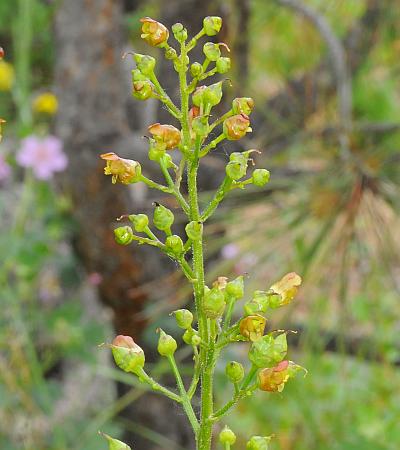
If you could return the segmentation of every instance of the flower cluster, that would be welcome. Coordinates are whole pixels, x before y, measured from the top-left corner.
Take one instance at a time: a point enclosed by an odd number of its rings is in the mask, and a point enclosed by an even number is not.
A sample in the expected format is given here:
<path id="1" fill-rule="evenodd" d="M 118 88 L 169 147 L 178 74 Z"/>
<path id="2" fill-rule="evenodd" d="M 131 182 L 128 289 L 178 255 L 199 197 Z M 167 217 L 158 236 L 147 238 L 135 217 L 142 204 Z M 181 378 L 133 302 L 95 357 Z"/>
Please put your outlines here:
<path id="1" fill-rule="evenodd" d="M 255 165 L 254 155 L 261 152 L 254 149 L 232 152 L 226 165 L 224 179 L 207 206 L 200 210 L 198 198 L 197 174 L 202 159 L 211 152 L 223 141 L 238 141 L 252 131 L 250 116 L 255 108 L 253 99 L 246 97 L 234 98 L 228 111 L 211 122 L 212 110 L 222 101 L 224 84 L 221 80 L 210 84 L 202 84 L 207 78 L 228 72 L 231 64 L 230 57 L 222 55 L 230 50 L 225 43 L 206 42 L 203 46 L 203 60 L 190 63 L 189 55 L 202 36 L 214 36 L 221 30 L 222 20 L 218 17 L 206 17 L 199 33 L 189 40 L 186 28 L 180 23 L 172 25 L 171 32 L 164 25 L 148 17 L 141 19 L 143 39 L 152 46 L 160 48 L 178 74 L 181 103 L 178 107 L 163 88 L 156 75 L 157 60 L 150 55 L 134 54 L 135 68 L 132 72 L 132 95 L 141 102 L 154 97 L 162 103 L 179 125 L 155 123 L 149 126 L 149 159 L 158 165 L 165 179 L 164 185 L 145 177 L 139 162 L 109 152 L 100 156 L 105 162 L 104 174 L 111 175 L 113 183 L 131 184 L 140 182 L 174 197 L 186 218 L 185 234 L 181 236 L 175 232 L 175 213 L 163 205 L 156 202 L 151 219 L 145 214 L 131 214 L 124 217 L 128 223 L 114 229 L 116 243 L 129 246 L 133 241 L 155 247 L 175 261 L 192 287 L 194 299 L 194 310 L 180 309 L 173 312 L 177 325 L 181 330 L 181 340 L 193 350 L 194 367 L 192 380 L 189 386 L 184 385 L 175 357 L 179 344 L 175 338 L 159 328 L 158 353 L 167 360 L 176 380 L 178 392 L 166 388 L 152 378 L 145 369 L 145 354 L 130 336 L 117 336 L 110 346 L 115 362 L 121 369 L 136 376 L 140 382 L 148 384 L 153 390 L 168 397 L 182 406 L 193 429 L 198 450 L 210 450 L 213 425 L 221 420 L 237 402 L 259 390 L 269 392 L 281 392 L 286 384 L 302 367 L 286 359 L 288 350 L 287 332 L 268 330 L 268 319 L 273 310 L 291 303 L 302 281 L 297 273 L 290 273 L 267 289 L 256 291 L 244 301 L 242 314 L 237 318 L 234 313 L 238 302 L 245 298 L 244 279 L 241 275 L 231 280 L 221 275 L 212 283 L 207 283 L 204 272 L 203 233 L 204 225 L 227 195 L 234 189 L 252 186 L 259 188 L 269 183 L 270 174 L 267 169 L 258 168 L 249 173 L 249 167 Z M 243 341 L 248 342 L 248 368 L 236 361 L 229 362 L 225 368 L 226 377 L 233 386 L 232 399 L 219 409 L 215 408 L 212 379 L 220 353 L 227 346 Z M 247 442 L 247 450 L 267 450 L 271 438 L 267 436 L 254 436 Z M 235 444 L 236 435 L 226 426 L 218 437 L 226 450 Z M 129 448 L 125 443 L 106 436 L 111 449 Z M 191 399 L 199 389 L 201 408 L 200 414 L 196 414 Z M 187 194 L 181 188 L 181 180 L 185 174 L 187 178 Z M 171 156 L 172 151 L 179 152 L 179 165 L 175 164 Z M 177 40 L 177 49 L 169 44 L 170 34 Z"/>

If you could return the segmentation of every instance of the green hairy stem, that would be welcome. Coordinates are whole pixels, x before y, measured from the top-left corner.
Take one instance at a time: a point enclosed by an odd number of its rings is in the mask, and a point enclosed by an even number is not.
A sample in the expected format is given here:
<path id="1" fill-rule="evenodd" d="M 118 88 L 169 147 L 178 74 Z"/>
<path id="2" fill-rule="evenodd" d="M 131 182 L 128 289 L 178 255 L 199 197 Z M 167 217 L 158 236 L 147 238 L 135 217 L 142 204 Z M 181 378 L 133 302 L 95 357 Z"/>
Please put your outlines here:
<path id="1" fill-rule="evenodd" d="M 177 393 L 165 387 L 144 371 L 145 355 L 140 346 L 129 336 L 117 336 L 110 345 L 116 364 L 123 370 L 137 377 L 140 382 L 148 384 L 154 392 L 164 395 L 181 405 L 193 430 L 197 450 L 211 450 L 214 425 L 228 414 L 236 404 L 256 391 L 281 392 L 285 384 L 302 367 L 285 359 L 287 351 L 286 333 L 279 330 L 264 334 L 267 313 L 292 301 L 301 282 L 300 276 L 293 272 L 286 275 L 268 289 L 255 291 L 244 304 L 244 311 L 237 322 L 233 323 L 236 303 L 244 297 L 244 280 L 242 275 L 232 280 L 220 275 L 209 287 L 205 279 L 203 225 L 212 215 L 231 190 L 248 186 L 263 187 L 269 180 L 269 172 L 265 169 L 255 169 L 250 177 L 246 178 L 252 150 L 232 153 L 227 164 L 225 177 L 204 210 L 200 212 L 197 176 L 202 160 L 223 140 L 239 140 L 251 131 L 249 115 L 255 105 L 251 98 L 235 98 L 229 111 L 209 124 L 212 108 L 222 101 L 222 82 L 196 87 L 200 81 L 216 74 L 223 74 L 230 68 L 230 59 L 221 55 L 221 47 L 228 48 L 225 44 L 204 43 L 204 61 L 190 64 L 188 55 L 202 37 L 217 35 L 223 22 L 219 17 L 205 17 L 203 27 L 192 39 L 188 39 L 187 30 L 179 23 L 172 27 L 173 35 L 178 43 L 179 53 L 168 42 L 169 32 L 164 25 L 150 18 L 142 18 L 142 38 L 152 45 L 162 49 L 178 74 L 180 95 L 179 109 L 162 87 L 155 73 L 156 60 L 150 56 L 134 54 L 137 69 L 132 70 L 133 96 L 139 100 L 155 98 L 162 102 L 180 127 L 158 123 L 149 126 L 149 159 L 158 164 L 166 182 L 166 187 L 144 176 L 139 162 L 122 158 L 112 152 L 100 156 L 106 161 L 105 174 L 112 176 L 112 181 L 124 184 L 143 183 L 151 188 L 173 196 L 187 219 L 186 236 L 182 237 L 173 234 L 174 213 L 159 203 L 155 206 L 152 226 L 146 214 L 134 214 L 120 217 L 132 223 L 114 229 L 116 241 L 123 246 L 135 242 L 155 247 L 176 261 L 193 289 L 194 305 L 193 311 L 182 309 L 174 312 L 178 327 L 183 330 L 182 341 L 193 349 L 193 377 L 187 389 L 174 356 L 179 344 L 173 337 L 159 329 L 158 353 L 168 360 L 177 385 Z M 249 362 L 247 372 L 241 363 L 232 360 L 226 367 L 227 383 L 231 383 L 232 397 L 225 405 L 216 405 L 213 386 L 216 364 L 224 348 L 239 341 L 249 341 Z M 230 449 L 237 439 L 233 431 L 226 427 L 218 434 L 221 448 Z M 247 443 L 247 448 L 258 450 L 267 448 L 270 437 L 255 436 Z M 181 159 L 178 167 L 172 163 L 171 150 L 179 150 Z M 192 402 L 196 393 L 200 398 L 200 414 L 196 415 Z M 187 193 L 181 191 L 181 181 L 186 172 Z M 121 442 L 108 436 L 110 450 Z M 214 139 L 209 138 L 217 127 L 222 128 Z"/>

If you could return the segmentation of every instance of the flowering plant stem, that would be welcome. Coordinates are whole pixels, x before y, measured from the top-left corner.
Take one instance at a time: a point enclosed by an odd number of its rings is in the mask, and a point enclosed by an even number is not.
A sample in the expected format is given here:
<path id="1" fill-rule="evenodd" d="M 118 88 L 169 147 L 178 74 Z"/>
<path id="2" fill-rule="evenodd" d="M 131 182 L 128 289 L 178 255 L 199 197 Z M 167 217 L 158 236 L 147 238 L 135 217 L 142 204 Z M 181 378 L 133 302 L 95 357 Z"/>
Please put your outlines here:
<path id="1" fill-rule="evenodd" d="M 150 229 L 148 217 L 144 214 L 121 216 L 132 221 L 134 230 L 129 226 L 123 226 L 114 230 L 117 242 L 125 246 L 134 241 L 156 247 L 178 263 L 183 273 L 192 285 L 194 297 L 194 314 L 186 309 L 174 311 L 177 325 L 185 331 L 181 339 L 193 349 L 194 368 L 191 383 L 186 390 L 174 354 L 178 345 L 173 337 L 160 330 L 158 352 L 167 359 L 175 378 L 179 395 L 159 384 L 144 371 L 145 354 L 130 336 L 117 336 L 110 346 L 116 363 L 123 370 L 134 374 L 153 389 L 182 405 L 194 433 L 197 450 L 211 450 L 213 426 L 243 398 L 250 395 L 258 388 L 271 391 L 280 391 L 299 366 L 284 360 L 287 348 L 285 332 L 278 335 L 274 332 L 264 335 L 266 309 L 283 306 L 291 301 L 301 281 L 297 274 L 289 274 L 267 291 L 255 291 L 253 299 L 245 304 L 245 315 L 231 326 L 235 303 L 244 296 L 244 281 L 242 275 L 231 281 L 221 275 L 209 288 L 205 281 L 203 226 L 231 190 L 253 184 L 261 188 L 269 181 L 269 172 L 265 169 L 256 169 L 250 178 L 245 179 L 252 150 L 231 153 L 225 170 L 226 176 L 202 213 L 199 207 L 198 174 L 201 159 L 225 139 L 238 140 L 251 130 L 249 116 L 255 103 L 249 98 L 235 98 L 230 110 L 210 125 L 211 109 L 222 100 L 222 81 L 206 86 L 196 87 L 198 82 L 216 73 L 224 73 L 231 63 L 228 57 L 220 58 L 220 44 L 206 43 L 203 48 L 205 56 L 203 63 L 193 63 L 190 68 L 192 79 L 188 84 L 189 61 L 188 54 L 203 35 L 214 36 L 219 31 L 222 21 L 217 17 L 205 17 L 201 31 L 187 43 L 187 30 L 179 22 L 171 28 L 180 46 L 180 54 L 167 43 L 169 32 L 166 27 L 150 18 L 142 18 L 142 38 L 149 43 L 164 49 L 166 58 L 172 60 L 179 79 L 180 109 L 174 104 L 161 85 L 154 73 L 156 61 L 151 56 L 134 54 L 137 67 L 133 72 L 133 95 L 142 101 L 153 96 L 164 103 L 173 117 L 179 121 L 181 131 L 171 125 L 155 123 L 149 127 L 149 158 L 158 163 L 167 185 L 161 185 L 142 175 L 139 162 L 121 158 L 112 152 L 100 156 L 106 161 L 105 174 L 112 175 L 112 181 L 128 184 L 141 182 L 152 188 L 174 196 L 188 221 L 185 228 L 187 239 L 185 243 L 180 236 L 173 234 L 174 212 L 157 203 L 154 211 L 153 226 L 165 234 L 165 242 Z M 215 411 L 213 381 L 216 364 L 222 350 L 229 344 L 243 340 L 252 341 L 248 357 L 252 364 L 246 376 L 243 364 L 233 361 L 226 366 L 226 374 L 232 385 L 232 399 Z M 230 449 L 237 437 L 226 426 L 218 438 L 225 449 Z M 200 413 L 198 418 L 192 406 L 192 400 L 200 383 Z M 258 437 L 251 448 L 255 450 L 267 448 L 267 438 Z M 168 151 L 177 148 L 181 154 L 179 166 L 175 165 Z M 224 127 L 214 140 L 209 139 L 211 131 L 220 125 Z M 181 182 L 186 170 L 187 194 L 181 193 Z M 255 379 L 259 369 L 263 369 L 263 386 Z M 209 65 L 214 62 L 216 67 L 206 72 Z M 175 170 L 175 182 L 170 174 L 170 169 Z"/>

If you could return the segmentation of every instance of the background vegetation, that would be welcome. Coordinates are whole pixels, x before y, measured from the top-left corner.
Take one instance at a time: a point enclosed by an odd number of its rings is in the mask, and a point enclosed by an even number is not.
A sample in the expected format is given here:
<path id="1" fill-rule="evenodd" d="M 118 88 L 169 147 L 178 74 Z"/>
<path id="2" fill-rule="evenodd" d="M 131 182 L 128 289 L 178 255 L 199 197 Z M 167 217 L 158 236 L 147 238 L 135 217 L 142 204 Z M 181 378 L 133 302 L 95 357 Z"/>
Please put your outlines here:
<path id="1" fill-rule="evenodd" d="M 139 158 L 146 149 L 142 137 L 148 124 L 164 117 L 154 104 L 144 107 L 130 100 L 130 63 L 120 58 L 124 51 L 144 49 L 139 41 L 139 17 L 150 15 L 168 24 L 181 21 L 194 33 L 206 14 L 218 14 L 224 18 L 224 41 L 230 45 L 234 64 L 229 95 L 249 93 L 256 101 L 252 135 L 244 146 L 261 149 L 265 167 L 271 171 L 272 180 L 265 191 L 240 193 L 226 203 L 208 229 L 207 257 L 211 275 L 246 273 L 249 293 L 254 285 L 266 287 L 292 269 L 305 278 L 298 298 L 277 324 L 300 331 L 291 337 L 296 354 L 292 357 L 310 371 L 308 377 L 291 382 L 282 394 L 259 393 L 253 401 L 240 405 L 229 423 L 243 446 L 250 433 L 274 434 L 273 450 L 397 450 L 400 445 L 399 341 L 400 241 L 399 213 L 400 149 L 400 10 L 395 0 L 302 0 L 138 1 L 76 0 L 72 1 L 2 0 L 0 4 L 0 44 L 7 54 L 0 64 L 0 117 L 6 120 L 0 147 L 0 447 L 5 450 L 36 449 L 97 449 L 104 444 L 96 434 L 98 429 L 123 436 L 135 449 L 190 449 L 184 418 L 165 401 L 142 391 L 130 377 L 115 370 L 107 354 L 96 346 L 118 333 L 129 334 L 147 346 L 146 356 L 155 346 L 156 337 L 146 330 L 150 321 L 171 327 L 163 312 L 188 301 L 184 281 L 176 275 L 172 263 L 149 250 L 119 248 L 112 242 L 112 222 L 123 213 L 152 209 L 150 192 L 134 189 L 127 195 L 103 180 L 98 155 L 110 150 Z M 223 161 L 233 148 L 226 146 L 209 159 L 202 184 L 204 198 L 223 176 Z M 222 366 L 217 380 L 221 401 L 229 394 Z M 172 96 L 175 91 L 166 66 L 159 68 Z M 246 358 L 239 353 L 225 355 L 226 360 Z M 154 369 L 162 377 L 166 367 L 159 363 Z"/>

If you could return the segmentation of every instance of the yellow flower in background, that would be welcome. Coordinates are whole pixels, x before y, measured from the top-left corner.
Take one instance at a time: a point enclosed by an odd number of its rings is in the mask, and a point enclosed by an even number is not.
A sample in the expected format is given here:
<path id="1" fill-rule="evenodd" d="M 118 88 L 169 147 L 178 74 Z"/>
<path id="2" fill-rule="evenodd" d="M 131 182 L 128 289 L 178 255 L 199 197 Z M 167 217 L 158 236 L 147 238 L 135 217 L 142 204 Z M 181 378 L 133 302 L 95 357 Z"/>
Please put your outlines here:
<path id="1" fill-rule="evenodd" d="M 58 107 L 58 102 L 57 98 L 52 92 L 46 92 L 41 94 L 36 97 L 33 103 L 33 110 L 38 113 L 48 114 L 49 115 L 53 115 L 57 113 Z"/>
<path id="2" fill-rule="evenodd" d="M 15 74 L 13 65 L 9 63 L 4 61 L 0 61 L 0 91 L 9 91 L 12 87 L 15 78 Z"/>

